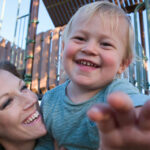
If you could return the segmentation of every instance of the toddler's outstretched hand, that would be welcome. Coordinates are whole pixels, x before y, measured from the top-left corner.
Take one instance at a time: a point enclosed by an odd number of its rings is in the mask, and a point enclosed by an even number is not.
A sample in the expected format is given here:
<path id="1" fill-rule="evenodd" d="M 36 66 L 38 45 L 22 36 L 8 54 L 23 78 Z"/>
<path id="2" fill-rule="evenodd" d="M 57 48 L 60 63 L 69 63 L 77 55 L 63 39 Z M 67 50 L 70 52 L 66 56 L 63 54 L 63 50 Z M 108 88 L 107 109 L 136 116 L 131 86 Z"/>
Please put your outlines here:
<path id="1" fill-rule="evenodd" d="M 150 150 L 150 100 L 145 103 L 144 106 L 138 108 L 134 108 L 130 98 L 126 94 L 119 92 L 115 92 L 117 93 L 112 93 L 108 98 L 108 104 L 98 104 L 94 106 L 88 111 L 88 115 L 90 119 L 96 122 L 98 126 L 100 134 L 100 150 Z"/>

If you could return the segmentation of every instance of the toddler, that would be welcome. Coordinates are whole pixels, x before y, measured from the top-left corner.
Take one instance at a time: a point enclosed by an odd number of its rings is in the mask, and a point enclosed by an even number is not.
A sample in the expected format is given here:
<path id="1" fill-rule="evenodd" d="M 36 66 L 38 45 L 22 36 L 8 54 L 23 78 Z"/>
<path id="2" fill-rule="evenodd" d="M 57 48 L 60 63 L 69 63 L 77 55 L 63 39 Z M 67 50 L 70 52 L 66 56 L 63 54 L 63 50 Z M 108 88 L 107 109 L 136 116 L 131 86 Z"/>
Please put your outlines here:
<path id="1" fill-rule="evenodd" d="M 43 98 L 41 107 L 45 124 L 48 131 L 48 134 L 44 137 L 40 139 L 35 150 L 54 150 L 53 140 L 55 139 L 60 147 L 62 146 L 69 150 L 96 150 L 100 147 L 104 150 L 119 150 L 111 147 L 102 146 L 108 142 L 107 136 L 101 136 L 106 134 L 105 129 L 102 124 L 106 124 L 104 120 L 109 118 L 109 116 L 113 114 L 114 110 L 111 111 L 111 107 L 116 108 L 112 106 L 117 103 L 120 110 L 127 108 L 127 110 L 132 108 L 132 102 L 135 107 L 143 105 L 147 101 L 148 96 L 140 94 L 136 88 L 125 79 L 117 79 L 117 76 L 122 74 L 132 61 L 134 44 L 134 32 L 129 18 L 122 9 L 111 3 L 104 1 L 98 1 L 86 5 L 80 8 L 71 19 L 65 28 L 63 35 L 63 62 L 64 68 L 69 78 L 65 83 L 47 92 Z M 108 95 L 110 100 L 107 105 L 99 106 L 98 103 L 102 104 L 107 103 L 107 99 Z M 95 104 L 98 104 L 89 111 L 88 110 Z M 108 121 L 108 126 L 114 124 Z M 98 122 L 98 128 L 94 121 Z M 116 95 L 114 97 L 110 94 Z M 112 105 L 109 105 L 112 101 Z M 121 111 L 117 112 L 121 114 Z M 87 115 L 88 112 L 89 118 Z M 100 130 L 100 137 L 99 135 Z"/>

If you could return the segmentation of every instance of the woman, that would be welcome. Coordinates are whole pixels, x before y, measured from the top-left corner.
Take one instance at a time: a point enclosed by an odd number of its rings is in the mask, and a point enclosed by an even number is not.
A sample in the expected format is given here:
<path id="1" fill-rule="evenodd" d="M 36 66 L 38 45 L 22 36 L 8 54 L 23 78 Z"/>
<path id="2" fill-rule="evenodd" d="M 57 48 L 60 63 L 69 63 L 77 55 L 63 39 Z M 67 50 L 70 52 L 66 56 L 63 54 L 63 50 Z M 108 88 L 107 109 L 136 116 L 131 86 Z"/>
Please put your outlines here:
<path id="1" fill-rule="evenodd" d="M 36 143 L 36 139 L 46 134 L 46 129 L 44 125 L 40 114 L 37 106 L 38 102 L 38 99 L 36 95 L 28 89 L 27 88 L 23 80 L 20 79 L 15 67 L 8 62 L 1 62 L 0 65 L 0 143 L 4 148 L 6 150 L 33 150 L 34 147 Z"/>

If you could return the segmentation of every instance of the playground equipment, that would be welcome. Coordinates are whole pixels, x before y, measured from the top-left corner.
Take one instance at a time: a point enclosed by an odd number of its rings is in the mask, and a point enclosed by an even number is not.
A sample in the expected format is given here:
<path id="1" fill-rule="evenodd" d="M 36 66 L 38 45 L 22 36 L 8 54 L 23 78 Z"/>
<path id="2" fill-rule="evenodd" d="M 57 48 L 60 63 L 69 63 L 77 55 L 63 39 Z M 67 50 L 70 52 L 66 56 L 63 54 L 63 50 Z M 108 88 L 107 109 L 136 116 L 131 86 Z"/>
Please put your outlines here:
<path id="1" fill-rule="evenodd" d="M 0 33 L 1 31 L 2 26 L 4 15 L 4 13 L 6 0 L 3 0 L 2 9 L 0 19 Z"/>
<path id="2" fill-rule="evenodd" d="M 48 90 L 60 84 L 65 81 L 65 74 L 61 66 L 61 58 L 62 54 L 61 47 L 61 34 L 64 26 L 79 7 L 87 3 L 93 2 L 97 0 L 65 0 L 61 1 L 53 0 L 43 0 L 44 4 L 56 28 L 54 30 L 50 30 L 44 33 L 45 32 L 39 33 L 41 34 L 36 35 L 36 30 L 38 23 L 38 18 L 39 0 L 31 0 L 29 18 L 29 22 L 27 35 L 26 46 L 26 54 L 15 50 L 16 54 L 13 58 L 15 64 L 21 67 L 20 62 L 21 62 L 23 69 L 25 69 L 25 73 L 24 78 L 29 88 L 30 88 L 35 92 L 39 94 L 43 94 Z M 140 91 L 144 93 L 149 94 L 150 90 L 149 91 L 150 83 L 150 49 L 150 0 L 109 0 L 113 3 L 124 9 L 131 17 L 135 29 L 136 43 L 136 53 L 140 61 L 136 61 L 130 65 L 128 72 L 122 76 L 128 78 L 131 83 L 138 87 Z M 22 61 L 16 63 L 15 60 Z M 0 58 L 1 56 L 1 50 L 0 48 Z M 6 56 L 6 50 L 2 50 L 5 51 Z M 0 46 L 2 45 L 0 42 Z"/>

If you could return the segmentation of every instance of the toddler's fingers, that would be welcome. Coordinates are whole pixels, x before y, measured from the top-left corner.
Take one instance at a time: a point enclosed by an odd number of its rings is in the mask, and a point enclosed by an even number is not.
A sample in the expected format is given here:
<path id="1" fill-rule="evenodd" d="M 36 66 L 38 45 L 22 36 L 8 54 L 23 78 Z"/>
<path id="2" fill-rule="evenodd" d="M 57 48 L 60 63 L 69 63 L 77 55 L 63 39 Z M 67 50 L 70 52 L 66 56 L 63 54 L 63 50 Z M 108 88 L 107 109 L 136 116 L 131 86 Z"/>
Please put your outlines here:
<path id="1" fill-rule="evenodd" d="M 145 130 L 150 130 L 150 100 L 148 100 L 143 106 L 141 109 L 141 111 L 139 115 L 139 127 Z"/>
<path id="2" fill-rule="evenodd" d="M 112 109 L 107 105 L 103 104 L 97 104 L 93 106 L 87 113 L 88 117 L 92 120 L 96 122 L 101 132 L 105 132 L 103 133 L 109 132 L 115 129 L 116 127 L 115 119 L 113 113 Z"/>
<path id="3" fill-rule="evenodd" d="M 107 101 L 108 99 L 108 102 L 112 108 L 113 108 L 115 112 L 118 125 L 119 126 L 121 127 L 128 126 L 135 124 L 136 118 L 135 111 L 131 100 L 127 94 L 120 92 L 116 92 L 114 93 L 113 93 L 109 95 Z"/>

